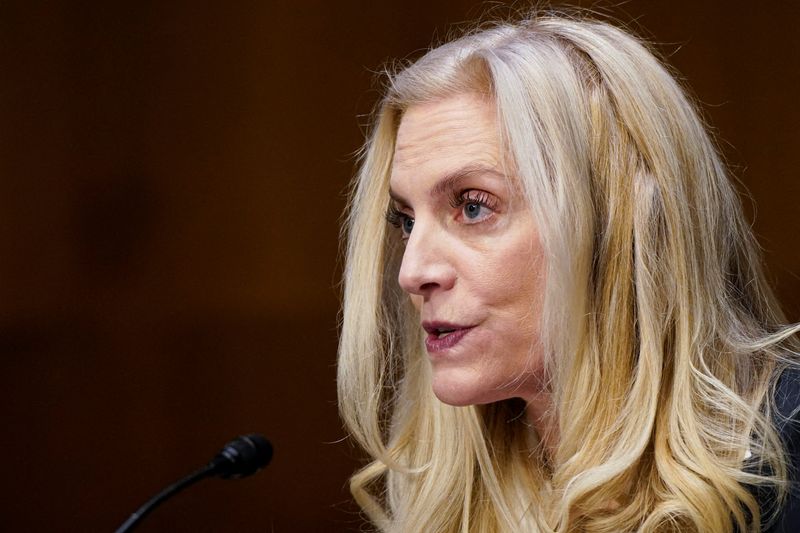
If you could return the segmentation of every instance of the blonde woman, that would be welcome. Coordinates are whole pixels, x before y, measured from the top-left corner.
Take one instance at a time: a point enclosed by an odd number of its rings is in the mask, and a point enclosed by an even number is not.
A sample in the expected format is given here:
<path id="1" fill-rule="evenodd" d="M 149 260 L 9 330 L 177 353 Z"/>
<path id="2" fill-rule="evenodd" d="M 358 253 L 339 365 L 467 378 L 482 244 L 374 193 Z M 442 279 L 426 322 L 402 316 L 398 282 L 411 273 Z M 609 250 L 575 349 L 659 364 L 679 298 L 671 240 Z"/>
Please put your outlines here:
<path id="1" fill-rule="evenodd" d="M 437 48 L 390 77 L 363 154 L 348 213 L 344 306 L 339 358 L 340 413 L 352 435 L 373 460 L 351 478 L 351 492 L 376 528 L 384 532 L 647 531 L 748 531 L 800 527 L 790 487 L 796 432 L 790 421 L 800 397 L 794 369 L 797 328 L 788 327 L 765 280 L 756 243 L 717 151 L 694 107 L 676 81 L 647 48 L 624 31 L 599 21 L 549 15 L 486 27 Z"/>

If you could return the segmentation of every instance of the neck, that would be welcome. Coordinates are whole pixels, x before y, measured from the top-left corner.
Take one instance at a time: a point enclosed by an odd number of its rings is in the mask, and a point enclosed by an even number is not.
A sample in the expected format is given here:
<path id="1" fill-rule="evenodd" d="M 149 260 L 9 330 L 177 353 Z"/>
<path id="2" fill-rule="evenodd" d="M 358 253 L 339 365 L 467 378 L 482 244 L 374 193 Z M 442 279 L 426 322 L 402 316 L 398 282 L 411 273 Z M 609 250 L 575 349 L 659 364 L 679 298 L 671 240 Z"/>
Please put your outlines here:
<path id="1" fill-rule="evenodd" d="M 539 441 L 544 448 L 545 453 L 548 457 L 553 458 L 558 445 L 559 437 L 557 418 L 552 405 L 552 401 L 550 393 L 538 393 L 532 398 L 526 398 L 527 404 L 525 414 L 527 420 L 537 434 Z"/>

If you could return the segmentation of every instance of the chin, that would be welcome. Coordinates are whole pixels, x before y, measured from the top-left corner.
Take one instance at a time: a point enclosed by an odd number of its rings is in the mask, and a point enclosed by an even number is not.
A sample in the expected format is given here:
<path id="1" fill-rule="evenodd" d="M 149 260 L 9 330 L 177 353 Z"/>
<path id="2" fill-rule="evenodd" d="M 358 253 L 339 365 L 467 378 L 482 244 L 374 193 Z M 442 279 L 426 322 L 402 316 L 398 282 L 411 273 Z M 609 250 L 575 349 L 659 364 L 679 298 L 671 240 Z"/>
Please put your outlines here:
<path id="1" fill-rule="evenodd" d="M 441 372 L 434 370 L 432 385 L 434 395 L 442 402 L 454 406 L 462 406 L 484 404 L 502 400 L 507 398 L 500 389 L 492 387 L 490 382 L 479 375 L 467 375 L 463 372 Z"/>

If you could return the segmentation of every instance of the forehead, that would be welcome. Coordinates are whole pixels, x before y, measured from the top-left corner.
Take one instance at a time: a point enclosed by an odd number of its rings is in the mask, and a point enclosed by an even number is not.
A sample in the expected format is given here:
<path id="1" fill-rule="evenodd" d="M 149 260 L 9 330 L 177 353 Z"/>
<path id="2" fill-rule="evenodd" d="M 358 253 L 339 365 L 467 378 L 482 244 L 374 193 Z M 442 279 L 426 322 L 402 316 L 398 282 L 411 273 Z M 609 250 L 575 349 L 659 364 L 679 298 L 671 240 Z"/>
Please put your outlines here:
<path id="1" fill-rule="evenodd" d="M 452 165 L 466 162 L 496 167 L 501 164 L 501 152 L 494 101 L 489 98 L 472 94 L 462 94 L 430 102 L 412 105 L 405 112 L 398 127 L 393 164 L 393 176 L 410 171 L 418 172 L 421 167 L 431 171 L 444 170 Z"/>

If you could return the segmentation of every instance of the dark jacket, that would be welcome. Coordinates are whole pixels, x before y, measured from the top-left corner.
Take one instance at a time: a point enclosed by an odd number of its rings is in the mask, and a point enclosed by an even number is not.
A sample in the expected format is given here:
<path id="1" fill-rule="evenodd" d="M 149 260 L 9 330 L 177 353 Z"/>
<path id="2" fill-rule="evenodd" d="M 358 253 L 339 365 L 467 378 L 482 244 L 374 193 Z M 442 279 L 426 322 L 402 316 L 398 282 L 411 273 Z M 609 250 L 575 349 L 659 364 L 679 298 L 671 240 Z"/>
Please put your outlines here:
<path id="1" fill-rule="evenodd" d="M 789 470 L 788 477 L 790 482 L 786 501 L 779 514 L 779 518 L 773 526 L 764 530 L 764 533 L 800 533 L 800 413 L 797 412 L 800 407 L 800 369 L 785 370 L 777 382 L 775 397 L 775 405 L 776 409 L 775 422 L 777 428 L 786 448 Z M 757 492 L 761 509 L 767 512 L 774 505 L 774 496 L 767 491 Z"/>

